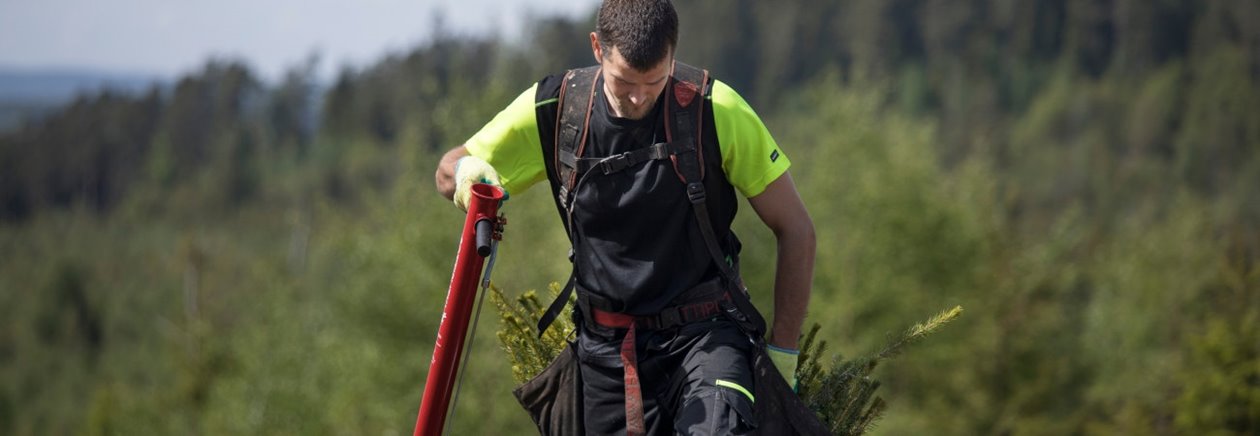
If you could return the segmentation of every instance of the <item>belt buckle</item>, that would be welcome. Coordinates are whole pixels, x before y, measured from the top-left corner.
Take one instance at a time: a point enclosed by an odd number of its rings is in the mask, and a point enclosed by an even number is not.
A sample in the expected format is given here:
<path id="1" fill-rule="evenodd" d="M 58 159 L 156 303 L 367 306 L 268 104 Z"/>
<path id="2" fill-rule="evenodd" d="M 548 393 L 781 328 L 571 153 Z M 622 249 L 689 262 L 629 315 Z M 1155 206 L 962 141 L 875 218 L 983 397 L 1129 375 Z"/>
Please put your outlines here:
<path id="1" fill-rule="evenodd" d="M 660 321 L 660 328 L 664 328 L 676 326 L 682 324 L 683 319 L 682 318 L 681 311 L 676 307 L 663 310 L 658 317 Z"/>

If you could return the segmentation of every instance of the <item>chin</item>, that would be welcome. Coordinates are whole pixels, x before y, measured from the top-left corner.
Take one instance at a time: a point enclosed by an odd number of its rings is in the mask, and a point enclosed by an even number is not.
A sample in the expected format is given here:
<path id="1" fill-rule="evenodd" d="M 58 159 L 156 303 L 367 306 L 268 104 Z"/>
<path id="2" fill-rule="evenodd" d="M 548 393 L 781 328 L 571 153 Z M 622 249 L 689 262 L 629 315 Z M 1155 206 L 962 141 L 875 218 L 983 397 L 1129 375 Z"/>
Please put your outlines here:
<path id="1" fill-rule="evenodd" d="M 647 116 L 650 110 L 645 109 L 638 111 L 629 111 L 623 112 L 626 114 L 626 118 L 634 120 L 640 120 Z"/>

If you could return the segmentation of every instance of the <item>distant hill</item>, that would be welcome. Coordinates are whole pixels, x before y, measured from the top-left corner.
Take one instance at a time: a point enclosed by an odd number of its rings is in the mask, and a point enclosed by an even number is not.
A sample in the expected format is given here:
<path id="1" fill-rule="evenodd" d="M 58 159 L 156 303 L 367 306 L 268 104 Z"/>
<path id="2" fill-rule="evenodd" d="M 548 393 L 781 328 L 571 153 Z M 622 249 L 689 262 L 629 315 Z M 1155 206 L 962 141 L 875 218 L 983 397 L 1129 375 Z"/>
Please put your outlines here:
<path id="1" fill-rule="evenodd" d="M 8 130 L 18 125 L 24 120 L 41 116 L 53 109 L 69 102 L 77 95 L 108 89 L 128 93 L 143 93 L 154 84 L 162 84 L 162 79 L 158 76 L 152 75 L 109 72 L 87 69 L 33 69 L 0 66 L 0 131 Z"/>
<path id="2" fill-rule="evenodd" d="M 68 101 L 80 92 L 100 90 L 106 88 L 130 92 L 141 92 L 160 80 L 159 76 L 152 75 L 109 72 L 87 69 L 23 69 L 0 66 L 0 101 L 24 101 L 29 102 L 52 101 Z"/>

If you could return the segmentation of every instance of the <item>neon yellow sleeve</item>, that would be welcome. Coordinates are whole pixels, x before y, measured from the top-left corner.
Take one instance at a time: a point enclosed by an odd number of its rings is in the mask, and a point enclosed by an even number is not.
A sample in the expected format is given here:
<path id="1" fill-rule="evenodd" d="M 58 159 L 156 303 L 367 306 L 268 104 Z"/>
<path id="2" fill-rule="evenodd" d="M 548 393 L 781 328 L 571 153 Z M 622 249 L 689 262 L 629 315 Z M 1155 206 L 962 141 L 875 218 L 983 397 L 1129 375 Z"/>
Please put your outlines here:
<path id="1" fill-rule="evenodd" d="M 713 106 L 715 127 L 719 142 L 722 159 L 722 167 L 730 183 L 746 197 L 750 198 L 762 193 L 769 184 L 784 174 L 791 165 L 789 159 L 782 152 L 762 121 L 742 97 L 722 81 L 714 80 L 711 96 Z"/>
<path id="2" fill-rule="evenodd" d="M 502 184 L 510 195 L 516 195 L 545 178 L 545 169 L 537 126 L 535 107 L 535 97 L 537 84 L 522 92 L 519 96 L 465 143 L 465 147 L 469 154 L 485 160 L 499 173 Z"/>

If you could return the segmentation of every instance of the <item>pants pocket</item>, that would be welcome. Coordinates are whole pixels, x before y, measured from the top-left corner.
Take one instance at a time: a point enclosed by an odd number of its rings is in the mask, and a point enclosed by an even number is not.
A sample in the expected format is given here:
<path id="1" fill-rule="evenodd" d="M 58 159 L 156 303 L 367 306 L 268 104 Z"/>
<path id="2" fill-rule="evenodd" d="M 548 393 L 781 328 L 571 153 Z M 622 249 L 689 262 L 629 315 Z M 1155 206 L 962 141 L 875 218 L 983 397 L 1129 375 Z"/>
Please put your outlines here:
<path id="1" fill-rule="evenodd" d="M 757 427 L 756 417 L 754 412 L 752 399 L 741 391 L 723 386 L 708 388 L 704 392 L 691 398 L 682 408 L 675 420 L 675 433 L 690 435 L 742 435 L 751 434 Z"/>

